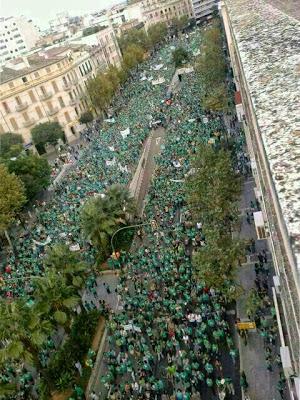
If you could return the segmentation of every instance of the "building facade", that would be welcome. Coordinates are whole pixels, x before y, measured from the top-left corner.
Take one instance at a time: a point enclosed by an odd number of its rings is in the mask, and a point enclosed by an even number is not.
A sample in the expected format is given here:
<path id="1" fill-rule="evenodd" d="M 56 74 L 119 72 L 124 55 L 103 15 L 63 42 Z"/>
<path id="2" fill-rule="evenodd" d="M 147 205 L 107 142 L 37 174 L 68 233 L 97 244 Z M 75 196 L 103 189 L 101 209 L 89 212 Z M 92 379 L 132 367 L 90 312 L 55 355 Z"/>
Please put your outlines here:
<path id="1" fill-rule="evenodd" d="M 146 28 L 149 26 L 159 22 L 171 23 L 173 18 L 179 18 L 183 16 L 188 16 L 189 18 L 193 16 L 191 4 L 189 0 L 142 0 L 142 9 L 145 20 L 145 24 Z"/>
<path id="2" fill-rule="evenodd" d="M 300 38 L 300 23 L 264 2 L 243 0 L 224 0 L 220 5 L 228 46 L 236 90 L 236 104 L 238 117 L 243 127 L 251 160 L 252 169 L 256 187 L 255 194 L 261 205 L 262 211 L 253 215 L 259 240 L 266 238 L 273 260 L 275 272 L 273 279 L 274 284 L 272 290 L 279 330 L 281 358 L 284 372 L 288 382 L 292 399 L 300 399 L 299 367 L 300 363 L 300 208 L 299 186 L 300 178 L 299 166 L 300 152 L 300 104 L 299 97 L 300 87 L 299 50 L 295 38 Z"/>
<path id="3" fill-rule="evenodd" d="M 28 20 L 24 17 L 2 17 L 0 20 L 0 65 L 12 59 L 16 58 L 30 50 L 35 46 L 39 38 L 39 33 L 37 29 L 31 20 Z"/>
<path id="4" fill-rule="evenodd" d="M 67 140 L 71 142 L 76 139 L 80 129 L 79 117 L 88 107 L 86 96 L 87 81 L 96 76 L 97 72 L 106 69 L 110 59 L 105 57 L 103 48 L 99 45 L 90 46 L 82 44 L 68 44 L 68 45 L 45 50 L 24 58 L 13 60 L 1 71 L 0 100 L 0 134 L 4 132 L 13 132 L 22 134 L 25 144 L 31 144 L 31 129 L 37 124 L 49 121 L 56 121 L 60 123 L 64 130 Z"/>
<path id="5" fill-rule="evenodd" d="M 202 22 L 210 18 L 213 13 L 214 12 L 218 10 L 218 6 L 219 0 L 192 0 L 193 11 L 194 17 L 196 21 L 197 24 Z"/>

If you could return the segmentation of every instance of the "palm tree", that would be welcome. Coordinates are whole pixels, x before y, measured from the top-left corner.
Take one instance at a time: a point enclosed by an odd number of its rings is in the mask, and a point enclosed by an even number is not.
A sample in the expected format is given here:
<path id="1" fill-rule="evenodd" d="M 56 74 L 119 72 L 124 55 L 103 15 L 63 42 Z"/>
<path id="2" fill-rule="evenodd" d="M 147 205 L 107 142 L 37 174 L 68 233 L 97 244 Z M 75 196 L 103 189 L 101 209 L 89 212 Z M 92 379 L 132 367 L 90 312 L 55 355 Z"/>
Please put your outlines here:
<path id="1" fill-rule="evenodd" d="M 0 340 L 1 344 L 0 351 L 0 365 L 10 361 L 21 361 L 36 367 L 39 371 L 41 368 L 39 357 L 39 350 L 51 332 L 53 328 L 49 320 L 43 318 L 41 314 L 35 309 L 27 305 L 25 299 L 18 299 L 11 302 L 4 300 L 0 300 Z"/>
<path id="2" fill-rule="evenodd" d="M 69 250 L 68 246 L 64 244 L 56 244 L 49 250 L 46 256 L 44 263 L 49 269 L 53 269 L 57 272 L 62 273 L 66 279 L 68 285 L 73 285 L 78 289 L 82 287 L 84 283 L 83 277 L 88 268 L 87 264 L 80 260 L 78 260 L 78 255 L 73 252 Z"/>
<path id="3" fill-rule="evenodd" d="M 43 277 L 36 277 L 33 281 L 35 289 L 34 294 L 36 302 L 36 307 L 40 313 L 50 320 L 52 324 L 62 326 L 66 332 L 69 332 L 72 318 L 74 314 L 74 308 L 80 303 L 81 299 L 78 293 L 78 289 L 72 285 L 68 285 L 66 278 L 64 275 L 53 270 L 48 270 Z"/>
<path id="4" fill-rule="evenodd" d="M 98 250 L 101 256 L 104 258 L 108 256 L 111 250 L 110 243 L 110 239 L 114 232 L 122 225 L 126 226 L 134 214 L 136 209 L 134 201 L 128 190 L 120 185 L 112 185 L 106 192 L 104 196 L 93 198 L 87 201 L 82 210 L 81 217 L 83 231 L 87 239 L 91 241 Z"/>

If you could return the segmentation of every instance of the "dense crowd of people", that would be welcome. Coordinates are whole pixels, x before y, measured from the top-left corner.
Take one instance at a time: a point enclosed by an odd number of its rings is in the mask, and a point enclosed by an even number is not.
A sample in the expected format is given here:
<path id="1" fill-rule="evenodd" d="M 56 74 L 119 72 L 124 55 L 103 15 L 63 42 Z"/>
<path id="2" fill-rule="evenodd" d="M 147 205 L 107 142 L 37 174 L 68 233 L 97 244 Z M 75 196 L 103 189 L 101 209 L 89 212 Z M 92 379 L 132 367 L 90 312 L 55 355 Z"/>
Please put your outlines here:
<path id="1" fill-rule="evenodd" d="M 172 46 L 166 46 L 144 63 L 139 71 L 133 73 L 130 80 L 116 97 L 113 113 L 113 118 L 108 118 L 102 125 L 96 124 L 92 130 L 87 130 L 84 134 L 83 140 L 89 142 L 87 147 L 79 150 L 75 148 L 72 157 L 79 158 L 67 175 L 55 186 L 55 192 L 50 201 L 41 202 L 35 206 L 35 221 L 27 221 L 19 237 L 14 240 L 14 251 L 10 251 L 2 267 L 0 286 L 1 295 L 7 297 L 16 297 L 24 295 L 30 290 L 30 284 L 31 276 L 43 274 L 43 258 L 49 247 L 58 242 L 64 242 L 71 247 L 79 248 L 87 261 L 93 262 L 95 255 L 81 235 L 79 219 L 81 206 L 89 197 L 102 192 L 107 187 L 116 182 L 127 185 L 133 173 L 142 150 L 142 146 L 150 131 L 150 122 L 159 120 L 163 113 L 164 98 L 174 70 L 172 63 Z M 162 77 L 166 81 L 162 84 L 153 85 L 152 81 Z M 194 46 L 198 39 L 196 35 L 193 42 Z"/>
<path id="2" fill-rule="evenodd" d="M 221 396 L 227 394 L 235 398 L 235 387 L 230 376 L 223 371 L 224 352 L 230 354 L 232 358 L 226 359 L 227 367 L 231 363 L 231 371 L 234 371 L 234 364 L 238 353 L 234 346 L 225 312 L 225 300 L 221 293 L 194 280 L 191 259 L 192 251 L 205 244 L 201 221 L 194 224 L 185 199 L 184 180 L 190 169 L 190 161 L 200 142 L 207 142 L 212 138 L 216 137 L 215 133 L 224 131 L 223 120 L 218 116 L 205 115 L 200 109 L 198 88 L 194 74 L 184 76 L 179 92 L 173 96 L 172 103 L 165 109 L 166 123 L 166 135 L 161 155 L 156 161 L 157 166 L 154 179 L 148 195 L 144 218 L 149 221 L 156 220 L 157 228 L 150 227 L 144 230 L 144 244 L 133 254 L 129 254 L 121 263 L 122 272 L 118 289 L 122 302 L 122 311 L 111 316 L 109 323 L 110 333 L 110 350 L 106 353 L 107 373 L 100 378 L 103 385 L 103 393 L 107 393 L 110 400 L 125 399 L 160 399 L 172 394 L 179 400 L 200 399 L 200 394 Z"/>
<path id="3" fill-rule="evenodd" d="M 112 114 L 102 125 L 95 124 L 92 130 L 85 132 L 83 139 L 88 145 L 70 150 L 73 167 L 63 179 L 54 185 L 54 193 L 50 201 L 35 206 L 35 223 L 16 240 L 14 252 L 8 254 L 1 276 L 0 295 L 10 298 L 23 296 L 31 292 L 30 276 L 44 274 L 43 258 L 49 247 L 58 242 L 63 242 L 80 253 L 89 264 L 95 263 L 96 252 L 83 237 L 80 228 L 80 208 L 88 198 L 102 192 L 113 183 L 128 184 L 133 174 L 145 141 L 152 128 L 161 125 L 165 128 L 165 140 L 161 147 L 161 154 L 156 160 L 156 169 L 146 201 L 143 220 L 157 222 L 139 231 L 139 236 L 143 238 L 136 251 L 108 262 L 121 269 L 117 292 L 120 299 L 120 310 L 109 313 L 104 303 L 99 303 L 108 316 L 109 349 L 104 356 L 104 373 L 100 375 L 101 393 L 91 392 L 91 399 L 119 400 L 124 399 L 189 400 L 221 398 L 236 399 L 241 397 L 239 385 L 236 381 L 238 352 L 232 339 L 230 322 L 226 313 L 226 300 L 223 294 L 195 279 L 191 260 L 193 252 L 206 244 L 201 221 L 194 223 L 185 198 L 184 182 L 191 169 L 191 160 L 200 143 L 217 143 L 228 135 L 236 138 L 234 152 L 236 172 L 248 176 L 251 162 L 243 151 L 243 140 L 236 128 L 236 119 L 232 118 L 228 132 L 221 114 L 205 114 L 201 109 L 199 99 L 199 86 L 194 72 L 183 76 L 179 90 L 166 100 L 167 87 L 173 75 L 172 52 L 179 39 L 174 39 L 143 64 L 121 91 L 115 102 Z M 198 30 L 179 40 L 192 53 L 199 49 L 200 36 Z M 272 329 L 264 327 L 263 316 L 258 315 L 262 335 L 266 333 L 271 342 Z M 83 389 L 76 385 L 75 394 L 77 399 L 84 398 Z M 247 389 L 246 375 L 242 372 L 240 385 Z M 87 289 L 93 291 L 96 282 L 88 280 Z M 161 78 L 166 81 L 153 86 L 153 81 Z M 25 384 L 31 385 L 32 377 L 26 376 Z M 257 285 L 262 285 L 259 268 Z M 92 307 L 86 302 L 85 309 Z"/>

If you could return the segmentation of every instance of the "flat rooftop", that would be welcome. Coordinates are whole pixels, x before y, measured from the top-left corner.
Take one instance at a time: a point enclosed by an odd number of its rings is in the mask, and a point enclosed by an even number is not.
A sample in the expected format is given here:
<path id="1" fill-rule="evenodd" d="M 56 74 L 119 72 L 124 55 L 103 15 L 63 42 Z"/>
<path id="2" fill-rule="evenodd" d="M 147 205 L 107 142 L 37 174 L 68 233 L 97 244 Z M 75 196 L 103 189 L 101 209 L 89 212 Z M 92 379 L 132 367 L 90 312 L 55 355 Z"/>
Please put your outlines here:
<path id="1" fill-rule="evenodd" d="M 299 0 L 266 0 L 268 3 L 274 6 L 285 13 L 299 20 L 300 20 L 300 4 Z"/>
<path id="2" fill-rule="evenodd" d="M 300 257 L 300 21 L 290 16 L 262 0 L 225 0 L 248 87 L 252 100 L 266 153 L 269 161 L 270 169 L 290 238 L 297 260 L 299 269 Z"/>

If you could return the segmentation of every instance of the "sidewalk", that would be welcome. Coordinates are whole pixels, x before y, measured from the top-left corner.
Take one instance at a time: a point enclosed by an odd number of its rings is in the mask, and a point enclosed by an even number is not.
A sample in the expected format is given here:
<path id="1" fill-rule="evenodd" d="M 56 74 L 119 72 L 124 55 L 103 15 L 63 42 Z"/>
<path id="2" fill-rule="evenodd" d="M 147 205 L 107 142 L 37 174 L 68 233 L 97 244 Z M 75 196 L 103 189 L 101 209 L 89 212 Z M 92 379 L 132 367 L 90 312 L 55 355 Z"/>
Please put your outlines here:
<path id="1" fill-rule="evenodd" d="M 279 371 L 277 366 L 273 362 L 273 372 L 268 372 L 265 357 L 265 348 L 263 340 L 258 331 L 254 330 L 248 330 L 248 336 L 247 345 L 244 344 L 242 339 L 238 337 L 240 356 L 240 370 L 245 372 L 249 386 L 247 393 L 251 400 L 277 400 L 281 399 L 280 395 L 276 388 L 279 377 Z M 237 300 L 237 316 L 242 321 L 249 320 L 246 311 L 245 303 L 250 289 L 255 287 L 254 281 L 256 276 L 254 268 L 254 263 L 257 258 L 257 253 L 265 249 L 270 258 L 268 251 L 266 240 L 257 240 L 256 233 L 253 221 L 249 224 L 246 219 L 246 211 L 250 211 L 250 201 L 255 201 L 254 186 L 254 181 L 252 177 L 244 182 L 242 196 L 240 205 L 241 217 L 241 225 L 239 235 L 239 239 L 255 239 L 256 253 L 247 256 L 247 260 L 242 265 L 238 271 L 238 280 L 246 292 Z M 272 298 L 270 289 L 272 284 L 272 266 L 269 261 L 270 270 L 269 279 L 269 296 Z M 279 353 L 278 341 L 275 346 L 274 356 Z"/>

